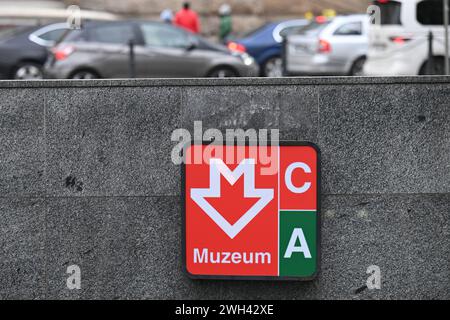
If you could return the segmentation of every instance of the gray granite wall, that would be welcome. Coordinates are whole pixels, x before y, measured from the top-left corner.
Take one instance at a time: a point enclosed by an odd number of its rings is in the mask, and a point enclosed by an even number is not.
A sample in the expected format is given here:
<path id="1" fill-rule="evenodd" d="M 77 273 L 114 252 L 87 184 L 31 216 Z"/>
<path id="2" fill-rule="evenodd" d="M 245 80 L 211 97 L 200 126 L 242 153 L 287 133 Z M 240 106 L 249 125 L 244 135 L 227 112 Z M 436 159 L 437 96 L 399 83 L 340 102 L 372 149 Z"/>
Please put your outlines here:
<path id="1" fill-rule="evenodd" d="M 360 79 L 342 78 L 222 80 L 181 80 L 0 82 L 0 298 L 69 298 L 219 298 L 278 298 L 283 299 L 338 298 L 348 299 L 417 298 L 450 299 L 450 77 L 425 78 Z M 282 138 L 314 141 L 321 147 L 323 159 L 323 181 L 322 270 L 317 280 L 306 283 L 192 281 L 183 275 L 181 265 L 181 248 L 180 169 L 171 163 L 170 153 L 174 144 L 169 140 L 172 130 L 182 127 L 191 128 L 194 120 L 202 120 L 205 128 L 280 128 Z M 71 291 L 66 288 L 66 267 L 73 264 L 80 265 L 82 272 L 82 289 Z M 382 275 L 382 289 L 374 291 L 365 289 L 368 265 L 379 265 Z"/>

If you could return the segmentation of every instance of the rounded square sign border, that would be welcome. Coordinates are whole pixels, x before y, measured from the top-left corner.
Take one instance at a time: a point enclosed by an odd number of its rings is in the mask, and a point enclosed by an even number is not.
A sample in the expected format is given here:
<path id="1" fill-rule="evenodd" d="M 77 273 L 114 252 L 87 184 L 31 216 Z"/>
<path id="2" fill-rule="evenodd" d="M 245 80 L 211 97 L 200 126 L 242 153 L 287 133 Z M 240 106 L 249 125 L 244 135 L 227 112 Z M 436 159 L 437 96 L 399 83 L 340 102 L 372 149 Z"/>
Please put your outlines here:
<path id="1" fill-rule="evenodd" d="M 317 209 L 316 213 L 317 217 L 316 230 L 316 242 L 317 246 L 316 253 L 316 270 L 314 274 L 309 277 L 274 276 L 233 276 L 211 275 L 196 275 L 192 274 L 187 270 L 186 249 L 186 190 L 185 186 L 186 178 L 186 162 L 185 160 L 181 166 L 181 197 L 182 203 L 181 207 L 182 211 L 182 269 L 184 274 L 189 278 L 195 280 L 234 280 L 257 281 L 311 281 L 318 277 L 321 269 L 321 185 L 321 154 L 320 149 L 315 143 L 304 141 L 279 141 L 279 147 L 287 147 L 291 146 L 300 147 L 311 147 L 317 152 L 317 173 L 316 177 L 317 189 Z M 198 142 L 192 141 L 188 146 L 201 145 L 206 145 L 217 144 L 214 142 L 208 141 Z M 259 143 L 251 144 L 247 142 L 244 144 L 240 144 L 234 143 L 234 146 L 260 146 Z"/>

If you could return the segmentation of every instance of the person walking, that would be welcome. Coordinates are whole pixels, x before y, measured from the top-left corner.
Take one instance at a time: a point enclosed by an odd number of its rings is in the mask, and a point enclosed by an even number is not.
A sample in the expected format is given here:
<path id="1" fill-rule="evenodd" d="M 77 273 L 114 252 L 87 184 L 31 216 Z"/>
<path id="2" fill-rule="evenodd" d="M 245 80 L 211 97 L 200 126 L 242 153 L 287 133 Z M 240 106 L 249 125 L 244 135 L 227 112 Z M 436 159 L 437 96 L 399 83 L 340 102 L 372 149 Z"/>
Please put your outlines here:
<path id="1" fill-rule="evenodd" d="M 231 9 L 230 5 L 226 4 L 222 4 L 219 8 L 220 25 L 219 28 L 219 37 L 220 41 L 225 43 L 228 37 L 231 33 L 232 31 L 232 26 Z"/>
<path id="2" fill-rule="evenodd" d="M 160 15 L 160 20 L 168 24 L 172 24 L 174 16 L 173 18 L 173 15 L 172 10 L 168 9 L 166 9 L 162 11 Z"/>
<path id="3" fill-rule="evenodd" d="M 199 18 L 196 12 L 192 10 L 191 11 L 190 3 L 186 1 L 183 5 L 183 7 L 180 11 L 179 10 L 175 16 L 174 25 L 178 26 L 194 33 L 199 33 L 200 31 L 200 27 Z"/>

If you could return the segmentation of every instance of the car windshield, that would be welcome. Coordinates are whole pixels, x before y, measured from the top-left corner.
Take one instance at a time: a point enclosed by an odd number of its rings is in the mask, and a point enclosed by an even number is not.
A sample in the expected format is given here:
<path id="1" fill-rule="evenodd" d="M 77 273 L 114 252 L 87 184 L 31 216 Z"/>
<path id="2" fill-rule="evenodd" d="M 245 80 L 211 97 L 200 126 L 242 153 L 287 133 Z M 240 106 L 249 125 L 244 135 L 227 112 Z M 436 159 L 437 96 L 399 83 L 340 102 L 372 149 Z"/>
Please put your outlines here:
<path id="1" fill-rule="evenodd" d="M 315 35 L 319 34 L 325 27 L 329 25 L 331 21 L 324 22 L 320 22 L 314 21 L 302 28 L 297 32 L 295 34 L 312 36 Z"/>

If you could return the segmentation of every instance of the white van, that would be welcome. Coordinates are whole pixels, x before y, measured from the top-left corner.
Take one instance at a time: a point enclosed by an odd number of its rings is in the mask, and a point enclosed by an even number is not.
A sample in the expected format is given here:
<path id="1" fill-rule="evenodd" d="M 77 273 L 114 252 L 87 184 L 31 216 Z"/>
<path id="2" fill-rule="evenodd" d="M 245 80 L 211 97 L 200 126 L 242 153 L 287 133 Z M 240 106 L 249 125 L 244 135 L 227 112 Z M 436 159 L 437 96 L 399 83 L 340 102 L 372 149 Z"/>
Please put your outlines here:
<path id="1" fill-rule="evenodd" d="M 381 9 L 381 18 L 378 24 L 371 24 L 369 34 L 369 47 L 368 56 L 363 73 L 369 76 L 391 76 L 437 74 L 445 74 L 445 43 L 443 21 L 443 0 L 379 0 L 372 3 Z M 428 37 L 430 30 L 433 34 L 433 70 L 429 70 L 427 65 L 429 50 Z"/>

